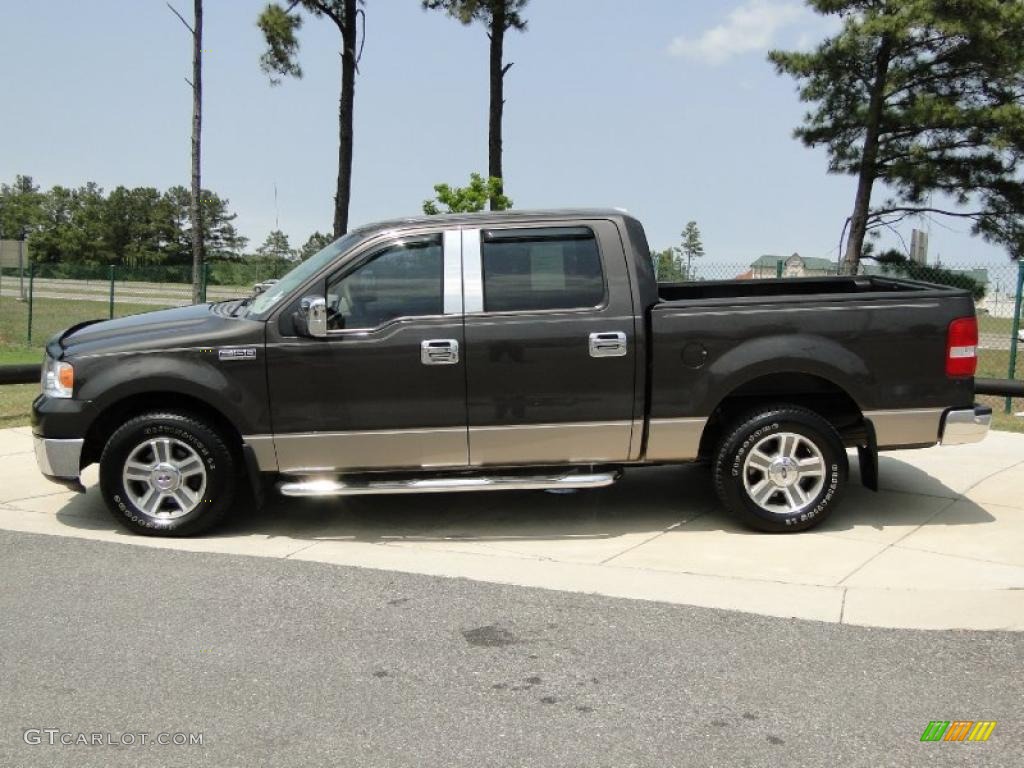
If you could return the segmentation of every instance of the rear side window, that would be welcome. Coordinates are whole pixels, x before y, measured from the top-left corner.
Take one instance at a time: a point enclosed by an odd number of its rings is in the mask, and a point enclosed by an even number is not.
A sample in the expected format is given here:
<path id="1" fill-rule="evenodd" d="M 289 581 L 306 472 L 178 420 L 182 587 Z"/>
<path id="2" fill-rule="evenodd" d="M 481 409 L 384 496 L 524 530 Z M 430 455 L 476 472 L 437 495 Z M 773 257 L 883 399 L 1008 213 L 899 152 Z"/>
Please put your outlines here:
<path id="1" fill-rule="evenodd" d="M 586 227 L 555 227 L 531 229 L 485 230 L 482 234 L 482 272 L 484 295 L 484 310 L 490 312 L 551 310 L 596 307 L 604 302 L 605 290 L 601 261 L 594 232 Z"/>

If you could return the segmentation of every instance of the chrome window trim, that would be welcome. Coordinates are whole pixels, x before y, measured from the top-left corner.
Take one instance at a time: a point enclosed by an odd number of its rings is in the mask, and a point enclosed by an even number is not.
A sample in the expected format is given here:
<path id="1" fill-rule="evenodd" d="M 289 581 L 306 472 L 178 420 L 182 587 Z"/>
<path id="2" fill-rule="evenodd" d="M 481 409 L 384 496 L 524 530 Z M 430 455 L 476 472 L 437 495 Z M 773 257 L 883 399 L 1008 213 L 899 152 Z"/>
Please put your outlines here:
<path id="1" fill-rule="evenodd" d="M 435 320 L 451 320 L 453 316 L 442 314 L 401 316 L 392 319 L 376 327 L 364 329 L 338 329 L 328 331 L 326 338 L 333 338 L 349 336 L 354 337 L 370 337 L 379 333 L 384 330 L 388 329 L 392 326 L 407 323 L 414 321 Z"/>
<path id="2" fill-rule="evenodd" d="M 610 306 L 610 296 L 605 265 L 605 257 L 598 234 L 590 224 L 583 224 L 592 234 L 598 252 L 603 292 L 602 299 L 599 304 L 591 306 L 528 310 L 486 310 L 484 306 L 484 295 L 482 261 L 482 228 L 471 230 L 463 230 L 462 255 L 464 268 L 465 314 L 492 316 L 523 316 L 573 314 L 583 314 L 603 311 Z M 514 225 L 492 225 L 485 229 L 507 231 L 518 230 L 570 228 L 567 224 L 553 223 L 542 227 L 535 223 Z"/>

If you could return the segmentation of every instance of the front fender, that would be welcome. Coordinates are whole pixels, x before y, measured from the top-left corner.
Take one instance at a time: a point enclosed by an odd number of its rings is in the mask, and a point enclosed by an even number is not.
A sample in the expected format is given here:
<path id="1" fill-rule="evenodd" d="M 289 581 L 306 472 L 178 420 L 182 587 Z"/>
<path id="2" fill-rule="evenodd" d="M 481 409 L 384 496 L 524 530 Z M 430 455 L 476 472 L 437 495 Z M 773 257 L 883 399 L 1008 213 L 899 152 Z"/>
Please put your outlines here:
<path id="1" fill-rule="evenodd" d="M 220 361 L 215 349 L 205 350 L 190 350 L 174 353 L 132 353 L 107 357 L 98 356 L 75 361 L 76 376 L 81 382 L 75 397 L 91 401 L 97 415 L 127 398 L 143 394 L 172 393 L 200 400 L 223 415 L 233 423 L 241 434 L 268 433 L 270 429 L 264 362 L 261 355 L 255 359 Z"/>

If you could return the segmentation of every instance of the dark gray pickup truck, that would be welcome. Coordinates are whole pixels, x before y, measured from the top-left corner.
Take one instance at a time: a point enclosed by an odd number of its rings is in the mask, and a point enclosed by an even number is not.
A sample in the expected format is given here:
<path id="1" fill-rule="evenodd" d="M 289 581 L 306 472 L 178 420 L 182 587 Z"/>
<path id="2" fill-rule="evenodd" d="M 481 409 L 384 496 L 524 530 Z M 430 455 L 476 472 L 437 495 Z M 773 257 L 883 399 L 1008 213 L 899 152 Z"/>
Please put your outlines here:
<path id="1" fill-rule="evenodd" d="M 587 489 L 611 484 L 627 466 L 707 461 L 722 503 L 748 525 L 767 531 L 802 531 L 821 521 L 836 506 L 848 478 L 847 448 L 858 448 L 863 483 L 876 487 L 878 450 L 974 442 L 986 436 L 991 410 L 974 404 L 977 328 L 972 297 L 964 290 L 876 276 L 657 284 L 642 226 L 620 210 L 590 210 L 475 214 L 396 220 L 357 229 L 333 243 L 256 297 L 166 310 L 72 327 L 50 340 L 33 416 L 36 456 L 45 476 L 80 490 L 80 469 L 99 461 L 101 491 L 115 518 L 140 534 L 185 535 L 205 530 L 235 506 L 252 508 L 271 478 L 288 497 L 515 489 Z"/>

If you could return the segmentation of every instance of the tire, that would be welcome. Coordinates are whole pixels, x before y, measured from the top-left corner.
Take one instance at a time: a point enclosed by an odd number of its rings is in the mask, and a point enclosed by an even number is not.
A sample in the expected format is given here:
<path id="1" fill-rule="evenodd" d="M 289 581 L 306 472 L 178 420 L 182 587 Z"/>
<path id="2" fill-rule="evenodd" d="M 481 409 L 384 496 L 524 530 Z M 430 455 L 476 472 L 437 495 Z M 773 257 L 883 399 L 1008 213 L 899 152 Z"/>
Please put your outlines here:
<path id="1" fill-rule="evenodd" d="M 848 459 L 842 440 L 833 426 L 819 415 L 802 407 L 781 404 L 761 408 L 739 419 L 726 435 L 716 450 L 713 471 L 715 489 L 723 505 L 747 526 L 766 532 L 794 532 L 806 530 L 824 521 L 839 502 L 848 480 Z"/>
<path id="2" fill-rule="evenodd" d="M 237 463 L 223 436 L 214 428 L 192 416 L 175 413 L 148 413 L 131 419 L 115 431 L 107 441 L 100 459 L 100 488 L 108 509 L 118 522 L 133 532 L 153 536 L 188 536 L 207 530 L 221 521 L 231 508 L 237 488 Z"/>

